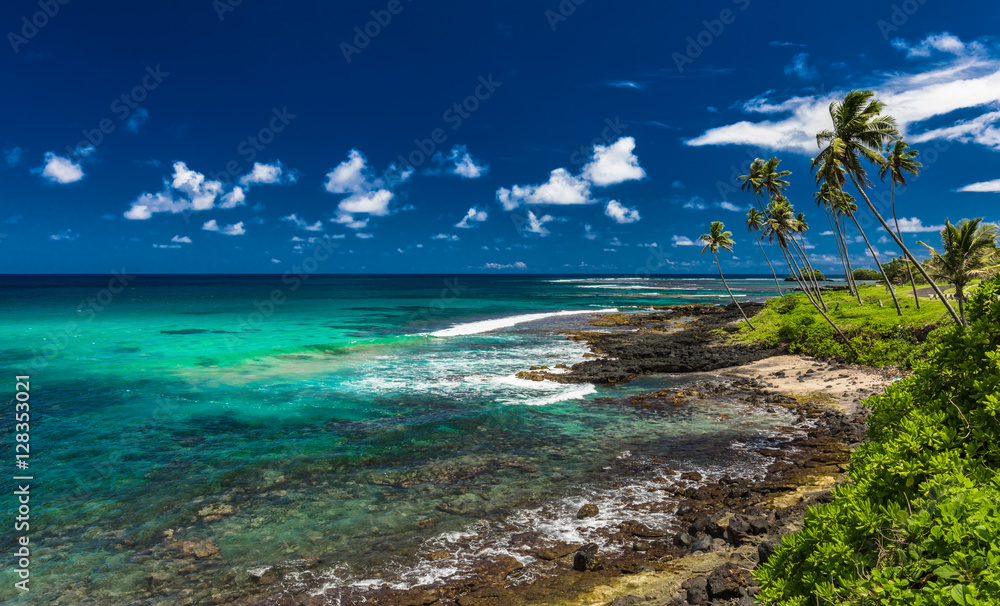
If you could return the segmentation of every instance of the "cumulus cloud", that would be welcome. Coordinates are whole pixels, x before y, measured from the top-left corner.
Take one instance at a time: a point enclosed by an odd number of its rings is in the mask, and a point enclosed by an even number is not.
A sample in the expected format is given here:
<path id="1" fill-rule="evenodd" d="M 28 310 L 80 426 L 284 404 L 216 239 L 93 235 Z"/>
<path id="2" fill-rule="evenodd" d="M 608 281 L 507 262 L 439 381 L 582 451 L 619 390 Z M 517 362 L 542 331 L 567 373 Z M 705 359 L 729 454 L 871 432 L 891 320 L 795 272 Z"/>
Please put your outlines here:
<path id="1" fill-rule="evenodd" d="M 280 161 L 276 161 L 274 164 L 270 164 L 255 162 L 251 171 L 247 174 L 240 177 L 238 181 L 242 186 L 247 187 L 252 185 L 267 184 L 296 183 L 299 175 L 294 171 L 286 171 Z"/>
<path id="2" fill-rule="evenodd" d="M 646 175 L 633 152 L 635 147 L 635 140 L 631 137 L 624 137 L 607 146 L 598 144 L 594 146 L 591 161 L 585 165 L 580 175 L 574 176 L 566 168 L 557 168 L 551 172 L 548 181 L 540 185 L 515 186 L 497 189 L 496 198 L 506 210 L 512 210 L 522 205 L 574 205 L 595 203 L 597 201 L 591 197 L 591 187 L 604 187 L 628 181 L 643 179 Z"/>
<path id="3" fill-rule="evenodd" d="M 627 207 L 615 200 L 610 200 L 606 206 L 604 214 L 617 223 L 622 224 L 634 223 L 640 220 L 640 215 L 638 211 Z"/>
<path id="4" fill-rule="evenodd" d="M 173 164 L 173 174 L 171 180 L 164 180 L 163 190 L 156 193 L 143 192 L 124 214 L 125 218 L 132 220 L 147 220 L 157 213 L 175 213 L 210 210 L 216 207 L 216 201 L 221 200 L 219 208 L 232 208 L 245 204 L 245 194 L 242 188 L 236 187 L 224 194 L 224 186 L 220 181 L 207 179 L 204 174 L 191 170 L 184 162 L 178 161 Z"/>
<path id="5" fill-rule="evenodd" d="M 70 241 L 78 239 L 79 235 L 74 232 L 70 229 L 66 229 L 59 233 L 50 235 L 48 239 L 55 241 Z"/>
<path id="6" fill-rule="evenodd" d="M 515 269 L 522 270 L 527 269 L 527 265 L 523 262 L 518 261 L 512 264 L 486 263 L 483 267 L 485 269 L 493 269 L 497 270 L 510 269 Z"/>
<path id="7" fill-rule="evenodd" d="M 32 169 L 32 173 L 39 174 L 45 179 L 52 183 L 61 184 L 67 184 L 77 182 L 84 178 L 85 175 L 80 164 L 49 151 L 45 152 L 42 166 Z"/>
<path id="8" fill-rule="evenodd" d="M 283 262 L 278 259 L 274 258 L 271 258 L 271 263 L 276 264 L 280 264 Z"/>
<path id="9" fill-rule="evenodd" d="M 187 236 L 183 236 L 175 235 L 171 240 L 172 243 L 183 244 L 191 244 L 192 240 Z"/>
<path id="10" fill-rule="evenodd" d="M 584 227 L 584 238 L 591 240 L 595 240 L 599 237 L 597 233 L 594 232 L 592 226 L 587 223 Z"/>
<path id="11" fill-rule="evenodd" d="M 212 219 L 203 224 L 202 230 L 217 232 L 225 235 L 234 236 L 243 235 L 246 233 L 243 222 L 229 225 L 220 228 L 215 219 Z"/>
<path id="12" fill-rule="evenodd" d="M 945 225 L 931 225 L 925 226 L 920 219 L 915 217 L 909 218 L 901 217 L 899 220 L 899 230 L 904 233 L 940 232 L 944 229 Z"/>
<path id="13" fill-rule="evenodd" d="M 686 246 L 698 246 L 698 243 L 685 236 L 674 235 L 671 239 L 672 245 L 673 247 Z"/>
<path id="14" fill-rule="evenodd" d="M 533 233 L 544 237 L 550 234 L 550 231 L 544 227 L 545 224 L 555 220 L 551 215 L 545 215 L 539 218 L 532 211 L 528 211 L 527 216 L 527 225 L 523 227 L 523 231 L 529 233 Z"/>
<path id="15" fill-rule="evenodd" d="M 705 210 L 707 207 L 702 198 L 697 196 L 695 196 L 683 204 L 682 207 L 686 209 L 699 210 Z"/>
<path id="16" fill-rule="evenodd" d="M 473 207 L 469 209 L 461 221 L 454 226 L 457 228 L 467 229 L 473 227 L 472 223 L 478 223 L 485 222 L 488 218 L 487 211 L 479 210 Z"/>
<path id="17" fill-rule="evenodd" d="M 793 75 L 805 80 L 814 79 L 817 75 L 817 70 L 812 66 L 808 64 L 808 53 L 803 52 L 795 55 L 790 63 L 784 67 L 784 73 L 787 75 Z"/>
<path id="18" fill-rule="evenodd" d="M 139 107 L 135 109 L 131 114 L 126 122 L 125 126 L 126 130 L 134 133 L 138 133 L 142 126 L 148 121 L 149 115 L 148 111 L 144 108 Z"/>
<path id="19" fill-rule="evenodd" d="M 1000 179 L 990 181 L 982 182 L 967 185 L 957 190 L 960 192 L 974 192 L 979 193 L 1000 192 Z"/>
<path id="20" fill-rule="evenodd" d="M 634 155 L 635 139 L 631 137 L 624 137 L 609 146 L 594 145 L 593 160 L 584 167 L 582 176 L 592 184 L 603 187 L 629 181 L 643 179 L 646 175 L 644 169 L 639 165 L 638 158 Z"/>
<path id="21" fill-rule="evenodd" d="M 433 160 L 434 167 L 426 171 L 431 174 L 439 174 L 443 172 L 469 179 L 476 179 L 487 174 L 489 166 L 475 159 L 468 151 L 466 145 L 455 145 L 447 156 L 439 152 L 434 155 Z"/>
<path id="22" fill-rule="evenodd" d="M 440 233 L 432 237 L 432 239 L 436 240 L 459 241 L 459 237 L 457 235 L 453 235 L 449 234 Z"/>
<path id="23" fill-rule="evenodd" d="M 742 208 L 731 203 L 727 201 L 718 202 L 717 206 L 722 209 L 733 212 L 742 212 Z"/>
<path id="24" fill-rule="evenodd" d="M 319 232 L 323 231 L 324 227 L 322 221 L 317 221 L 311 224 L 299 217 L 294 213 L 281 218 L 281 220 L 291 223 L 297 227 L 306 231 Z"/>
<path id="25" fill-rule="evenodd" d="M 367 226 L 371 216 L 385 216 L 390 214 L 390 203 L 396 195 L 390 190 L 388 182 L 399 183 L 407 181 L 413 173 L 412 169 L 406 169 L 401 172 L 391 165 L 386 172 L 389 178 L 375 176 L 373 169 L 367 164 L 367 160 L 359 150 L 351 149 L 348 158 L 328 173 L 325 188 L 331 194 L 350 194 L 338 203 L 338 211 L 334 221 L 352 229 L 361 229 Z M 360 219 L 354 215 L 370 215 Z"/>
<path id="26" fill-rule="evenodd" d="M 913 44 L 898 40 L 894 45 L 922 63 L 908 72 L 871 75 L 875 82 L 871 87 L 897 119 L 901 130 L 912 143 L 940 139 L 974 143 L 1000 150 L 1000 113 L 994 109 L 1000 101 L 1000 58 L 990 54 L 983 45 L 975 42 L 966 43 L 949 34 L 938 34 Z M 716 145 L 750 145 L 768 149 L 815 155 L 817 149 L 815 133 L 830 126 L 828 107 L 831 102 L 842 99 L 847 90 L 836 90 L 828 93 L 775 99 L 770 91 L 740 104 L 743 112 L 769 117 L 757 122 L 746 120 L 710 129 L 686 143 L 693 146 Z M 978 115 L 970 117 L 966 111 L 962 117 L 944 118 L 951 123 L 928 130 L 921 129 L 921 123 L 931 118 L 948 116 L 960 110 L 977 110 Z"/>
<path id="27" fill-rule="evenodd" d="M 570 205 L 587 204 L 595 202 L 590 196 L 590 183 L 584 179 L 571 175 L 565 168 L 559 168 L 552 171 L 548 180 L 545 184 L 524 186 L 514 185 L 511 189 L 501 188 L 497 191 L 497 198 L 506 210 L 513 210 L 523 204 L 537 204 Z"/>
<path id="28" fill-rule="evenodd" d="M 370 239 L 374 237 L 374 235 L 370 233 L 367 233 L 359 232 L 355 234 L 357 238 L 362 239 Z"/>
<path id="29" fill-rule="evenodd" d="M 5 161 L 8 167 L 13 167 L 20 163 L 20 162 L 23 157 L 23 151 L 20 147 L 14 146 L 3 151 Z"/>

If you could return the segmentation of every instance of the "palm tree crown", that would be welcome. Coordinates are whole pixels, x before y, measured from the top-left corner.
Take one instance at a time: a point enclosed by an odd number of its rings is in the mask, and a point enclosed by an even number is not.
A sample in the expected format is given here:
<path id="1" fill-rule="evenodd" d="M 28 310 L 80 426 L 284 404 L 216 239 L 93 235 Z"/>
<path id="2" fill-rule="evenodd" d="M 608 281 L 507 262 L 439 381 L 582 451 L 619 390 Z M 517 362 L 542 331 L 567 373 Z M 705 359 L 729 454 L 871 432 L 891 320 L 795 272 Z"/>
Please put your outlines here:
<path id="1" fill-rule="evenodd" d="M 955 226 L 946 219 L 945 227 L 941 233 L 944 250 L 943 254 L 939 253 L 932 247 L 922 242 L 919 242 L 930 250 L 932 257 L 929 265 L 930 273 L 936 278 L 944 279 L 955 286 L 962 323 L 966 323 L 964 311 L 965 288 L 972 279 L 992 275 L 1000 271 L 1000 260 L 997 256 L 996 240 L 997 236 L 997 226 L 992 224 L 982 224 L 982 218 L 962 221 Z"/>
<path id="2" fill-rule="evenodd" d="M 909 144 L 900 138 L 888 144 L 886 158 L 879 168 L 880 178 L 884 181 L 886 177 L 891 175 L 892 182 L 901 186 L 906 186 L 904 171 L 908 172 L 912 175 L 917 175 L 922 165 L 919 161 L 914 160 L 920 152 L 909 148 Z"/>

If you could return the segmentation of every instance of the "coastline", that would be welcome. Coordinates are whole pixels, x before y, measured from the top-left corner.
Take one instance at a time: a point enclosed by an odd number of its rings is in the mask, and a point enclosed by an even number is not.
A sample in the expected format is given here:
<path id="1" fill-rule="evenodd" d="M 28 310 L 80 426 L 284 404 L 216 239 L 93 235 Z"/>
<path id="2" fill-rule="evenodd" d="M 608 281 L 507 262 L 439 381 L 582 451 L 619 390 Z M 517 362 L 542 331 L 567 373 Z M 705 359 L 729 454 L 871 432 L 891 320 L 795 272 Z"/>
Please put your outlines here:
<path id="1" fill-rule="evenodd" d="M 864 415 L 859 401 L 887 385 L 893 373 L 839 365 L 747 346 L 731 351 L 717 331 L 736 321 L 729 307 L 684 305 L 658 308 L 651 313 L 598 315 L 590 323 L 602 332 L 578 331 L 565 336 L 588 343 L 597 356 L 558 372 L 542 367 L 518 374 L 522 378 L 563 382 L 624 382 L 652 372 L 712 373 L 692 385 L 624 398 L 613 405 L 635 408 L 646 414 L 681 406 L 697 406 L 697 399 L 707 392 L 740 399 L 747 406 L 770 410 L 780 407 L 799 415 L 776 439 L 748 447 L 746 452 L 770 458 L 764 478 L 702 478 L 701 474 L 665 469 L 658 487 L 662 508 L 674 510 L 674 522 L 667 527 L 650 527 L 629 519 L 626 511 L 616 529 L 608 531 L 605 545 L 618 545 L 619 551 L 572 543 L 552 544 L 540 541 L 538 536 L 523 536 L 520 553 L 532 556 L 527 567 L 510 555 L 485 557 L 476 564 L 472 575 L 407 589 L 367 587 L 326 591 L 317 595 L 308 570 L 295 572 L 299 587 L 278 597 L 269 593 L 285 572 L 272 567 L 252 577 L 264 594 L 250 595 L 242 591 L 216 596 L 216 603 L 259 605 L 296 604 L 475 605 L 602 605 L 707 603 L 711 594 L 719 603 L 750 604 L 754 590 L 749 572 L 783 535 L 797 529 L 808 505 L 823 501 L 842 474 L 852 449 L 864 437 Z M 446 551 L 434 557 L 448 558 Z"/>

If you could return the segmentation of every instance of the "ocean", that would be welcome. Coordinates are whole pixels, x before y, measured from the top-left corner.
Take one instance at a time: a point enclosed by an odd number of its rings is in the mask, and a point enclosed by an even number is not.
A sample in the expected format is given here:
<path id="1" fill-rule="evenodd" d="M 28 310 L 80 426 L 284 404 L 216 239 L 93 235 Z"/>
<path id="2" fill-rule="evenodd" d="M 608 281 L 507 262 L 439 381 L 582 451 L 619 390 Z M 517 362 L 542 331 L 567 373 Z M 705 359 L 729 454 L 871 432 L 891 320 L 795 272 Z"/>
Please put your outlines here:
<path id="1" fill-rule="evenodd" d="M 329 587 L 382 584 L 403 588 L 459 574 L 478 556 L 510 552 L 510 535 L 530 527 L 555 540 L 599 540 L 601 528 L 619 521 L 624 508 L 632 519 L 661 525 L 671 514 L 643 507 L 658 465 L 715 475 L 759 472 L 764 465 L 740 449 L 790 421 L 786 412 L 748 414 L 740 405 L 720 399 L 660 416 L 636 414 L 600 399 L 688 383 L 699 377 L 650 376 L 616 387 L 524 381 L 514 375 L 532 366 L 576 363 L 585 359 L 586 347 L 558 335 L 561 330 L 587 329 L 590 315 L 605 310 L 636 311 L 673 303 L 728 303 L 728 296 L 717 277 L 507 276 L 309 276 L 299 281 L 270 276 L 0 276 L 5 297 L 0 302 L 0 364 L 7 381 L 2 431 L 12 473 L 32 475 L 30 531 L 3 533 L 3 554 L 16 552 L 15 535 L 31 535 L 31 593 L 13 590 L 13 570 L 5 566 L 0 594 L 2 603 L 94 604 L 179 603 L 170 580 L 150 596 L 151 574 L 222 588 L 267 565 L 320 558 L 315 574 Z M 30 468 L 15 471 L 13 456 L 15 376 L 30 375 Z M 776 294 L 769 276 L 730 278 L 729 282 L 740 301 L 759 301 Z M 170 549 L 185 542 L 219 549 L 195 569 Z M 576 510 L 586 502 L 599 504 L 601 515 L 577 521 Z M 445 549 L 454 557 L 434 562 L 424 556 Z"/>

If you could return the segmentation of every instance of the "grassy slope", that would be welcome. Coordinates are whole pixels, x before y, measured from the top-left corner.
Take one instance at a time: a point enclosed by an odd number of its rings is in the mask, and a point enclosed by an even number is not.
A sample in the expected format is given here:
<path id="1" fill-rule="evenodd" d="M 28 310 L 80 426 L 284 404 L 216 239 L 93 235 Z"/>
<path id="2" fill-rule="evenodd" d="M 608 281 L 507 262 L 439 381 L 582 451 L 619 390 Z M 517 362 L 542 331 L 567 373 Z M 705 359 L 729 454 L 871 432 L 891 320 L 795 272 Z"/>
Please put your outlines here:
<path id="1" fill-rule="evenodd" d="M 842 357 L 849 361 L 877 366 L 896 364 L 908 366 L 913 357 L 924 350 L 927 335 L 933 328 L 950 325 L 952 321 L 942 302 L 924 298 L 920 299 L 921 308 L 917 310 L 912 292 L 909 288 L 898 287 L 896 294 L 904 313 L 898 317 L 891 298 L 883 285 L 861 286 L 862 306 L 846 291 L 824 292 L 830 317 L 849 337 L 859 356 L 852 355 L 831 327 L 800 292 L 770 301 L 765 309 L 752 320 L 756 328 L 752 332 L 744 323 L 733 336 L 735 340 L 764 343 L 769 346 L 786 345 L 792 353 L 800 352 L 822 358 Z M 951 287 L 941 287 L 947 291 Z M 881 300 L 883 308 L 877 304 Z"/>

